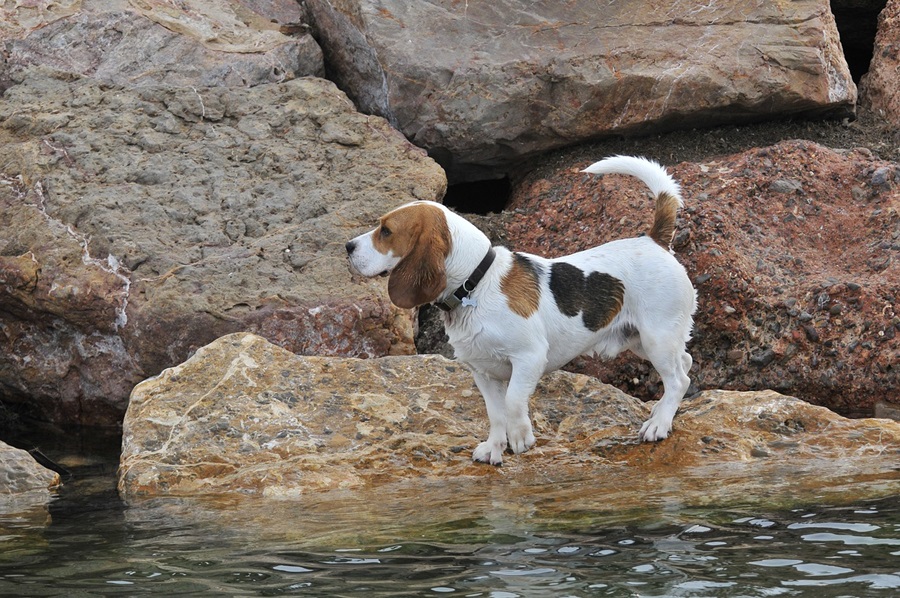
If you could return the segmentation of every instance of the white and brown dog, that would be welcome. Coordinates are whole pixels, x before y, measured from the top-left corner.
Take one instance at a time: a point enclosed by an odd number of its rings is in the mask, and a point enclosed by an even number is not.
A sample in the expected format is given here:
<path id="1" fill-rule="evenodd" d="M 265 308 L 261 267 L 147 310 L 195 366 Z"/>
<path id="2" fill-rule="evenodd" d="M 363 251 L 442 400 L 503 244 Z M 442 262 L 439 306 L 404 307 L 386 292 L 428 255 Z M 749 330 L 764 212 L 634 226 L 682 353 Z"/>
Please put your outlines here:
<path id="1" fill-rule="evenodd" d="M 693 360 L 684 348 L 691 332 L 697 296 L 683 267 L 668 250 L 674 234 L 676 213 L 682 202 L 679 186 L 658 163 L 643 158 L 618 156 L 599 161 L 583 171 L 595 174 L 629 174 L 642 180 L 656 198 L 655 218 L 648 236 L 618 240 L 561 258 L 550 259 L 491 246 L 489 239 L 468 221 L 438 203 L 422 201 L 407 204 L 382 216 L 378 227 L 346 243 L 351 269 L 366 277 L 389 273 L 388 292 L 392 302 L 403 309 L 433 303 L 443 309 L 445 328 L 458 360 L 469 366 L 485 401 L 490 424 L 488 439 L 475 448 L 473 460 L 499 465 L 507 447 L 519 454 L 536 444 L 527 404 L 540 378 L 580 355 L 599 355 L 610 359 L 626 349 L 650 361 L 662 378 L 665 392 L 640 430 L 641 440 L 656 441 L 668 437 L 676 411 L 689 385 L 688 373 Z"/>

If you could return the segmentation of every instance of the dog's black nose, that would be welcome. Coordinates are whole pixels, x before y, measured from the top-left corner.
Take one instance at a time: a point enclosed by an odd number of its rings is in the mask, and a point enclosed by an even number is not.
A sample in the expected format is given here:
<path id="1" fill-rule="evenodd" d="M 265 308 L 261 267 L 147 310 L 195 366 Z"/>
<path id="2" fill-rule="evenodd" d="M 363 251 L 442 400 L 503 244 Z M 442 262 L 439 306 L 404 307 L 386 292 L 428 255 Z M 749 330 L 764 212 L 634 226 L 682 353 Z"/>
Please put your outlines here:
<path id="1" fill-rule="evenodd" d="M 355 242 L 351 240 L 346 243 L 345 246 L 348 255 L 352 255 L 354 251 L 356 246 Z"/>

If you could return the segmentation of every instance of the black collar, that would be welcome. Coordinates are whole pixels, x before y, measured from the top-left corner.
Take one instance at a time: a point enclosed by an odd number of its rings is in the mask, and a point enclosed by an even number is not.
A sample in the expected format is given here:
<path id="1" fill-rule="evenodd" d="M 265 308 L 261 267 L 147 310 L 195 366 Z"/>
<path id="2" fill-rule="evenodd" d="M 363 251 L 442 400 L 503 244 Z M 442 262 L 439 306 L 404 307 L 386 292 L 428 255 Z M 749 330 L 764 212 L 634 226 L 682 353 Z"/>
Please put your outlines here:
<path id="1" fill-rule="evenodd" d="M 462 304 L 464 299 L 468 297 L 471 292 L 473 292 L 478 284 L 482 279 L 494 260 L 495 256 L 494 250 L 490 248 L 487 253 L 466 281 L 451 294 L 446 297 L 443 301 L 434 303 L 437 307 L 446 312 L 450 312 L 457 307 Z"/>

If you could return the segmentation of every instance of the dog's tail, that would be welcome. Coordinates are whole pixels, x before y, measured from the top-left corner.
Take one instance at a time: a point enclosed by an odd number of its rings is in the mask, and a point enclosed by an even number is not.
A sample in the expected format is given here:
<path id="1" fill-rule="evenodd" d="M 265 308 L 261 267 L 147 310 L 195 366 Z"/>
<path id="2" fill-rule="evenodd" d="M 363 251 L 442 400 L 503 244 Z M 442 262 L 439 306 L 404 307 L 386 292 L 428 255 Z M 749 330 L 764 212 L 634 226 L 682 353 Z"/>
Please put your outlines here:
<path id="1" fill-rule="evenodd" d="M 621 174 L 634 176 L 642 181 L 656 198 L 656 203 L 654 219 L 649 235 L 655 242 L 667 249 L 669 248 L 674 236 L 677 211 L 683 204 L 679 185 L 668 173 L 665 168 L 655 161 L 640 157 L 624 156 L 613 156 L 597 162 L 586 168 L 582 172 L 594 174 Z"/>

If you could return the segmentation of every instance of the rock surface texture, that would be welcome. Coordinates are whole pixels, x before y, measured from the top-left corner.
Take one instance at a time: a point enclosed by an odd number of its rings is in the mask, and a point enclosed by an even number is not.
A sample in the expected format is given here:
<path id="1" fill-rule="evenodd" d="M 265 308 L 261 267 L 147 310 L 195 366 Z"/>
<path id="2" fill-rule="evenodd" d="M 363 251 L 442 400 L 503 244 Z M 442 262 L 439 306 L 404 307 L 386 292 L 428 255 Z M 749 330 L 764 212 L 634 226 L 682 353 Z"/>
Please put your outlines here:
<path id="1" fill-rule="evenodd" d="M 626 510 L 645 495 L 676 490 L 677 499 L 684 505 L 750 501 L 788 496 L 798 499 L 853 492 L 853 497 L 900 491 L 897 460 L 900 455 L 900 423 L 884 420 L 847 420 L 825 409 L 773 392 L 748 393 L 709 391 L 683 404 L 672 437 L 658 444 L 637 443 L 637 431 L 649 410 L 645 404 L 589 377 L 560 371 L 544 378 L 531 403 L 538 445 L 528 453 L 508 458 L 501 469 L 470 462 L 471 450 L 488 429 L 482 401 L 467 370 L 440 356 L 391 357 L 371 360 L 296 356 L 251 334 L 234 334 L 201 348 L 189 361 L 135 387 L 126 417 L 119 477 L 119 493 L 130 502 L 161 495 L 244 494 L 286 499 L 313 492 L 403 483 L 423 486 L 471 480 L 472 491 L 503 479 L 519 488 L 534 484 L 552 495 L 555 485 L 574 481 L 593 490 L 577 494 L 592 504 L 622 500 L 614 504 Z"/>
<path id="2" fill-rule="evenodd" d="M 889 0 L 878 18 L 878 27 L 872 59 L 869 70 L 861 82 L 861 100 L 864 105 L 882 116 L 896 127 L 900 127 L 900 0 Z"/>
<path id="3" fill-rule="evenodd" d="M 0 512 L 2 512 L 3 500 L 21 494 L 37 492 L 49 498 L 49 491 L 59 485 L 61 479 L 57 473 L 43 467 L 26 451 L 12 447 L 0 441 Z"/>
<path id="4" fill-rule="evenodd" d="M 240 330 L 255 331 L 295 352 L 368 356 L 413 352 L 411 314 L 391 307 L 379 281 L 351 281 L 342 244 L 388 209 L 414 199 L 440 200 L 447 184 L 442 170 L 379 117 L 362 116 L 330 81 L 308 78 L 250 88 L 146 87 L 134 90 L 98 84 L 95 80 L 31 72 L 7 92 L 0 107 L 0 135 L 4 156 L 0 204 L 0 338 L 7 349 L 0 353 L 0 369 L 5 399 L 27 401 L 40 416 L 62 421 L 112 425 L 121 419 L 130 390 L 136 382 L 186 358 L 192 351 L 223 334 Z"/>
<path id="5" fill-rule="evenodd" d="M 525 157 L 589 139 L 805 115 L 844 115 L 853 111 L 856 95 L 825 0 L 609 3 L 601 10 L 591 2 L 327 0 L 30 0 L 0 3 L 0 403 L 8 412 L 66 423 L 118 425 L 134 384 L 175 364 L 220 335 L 247 329 L 297 353 L 371 357 L 414 352 L 415 314 L 391 307 L 381 281 L 351 279 L 341 244 L 371 226 L 378 215 L 409 200 L 443 198 L 447 177 L 428 152 L 457 180 L 501 176 Z M 702 293 L 723 285 L 722 303 L 707 302 L 697 346 L 718 339 L 697 370 L 700 385 L 751 388 L 772 386 L 846 411 L 869 406 L 877 384 L 887 404 L 897 404 L 895 306 L 896 258 L 896 165 L 854 158 L 865 170 L 850 182 L 855 204 L 841 199 L 834 214 L 817 198 L 848 189 L 792 174 L 757 180 L 792 215 L 755 212 L 776 219 L 790 217 L 784 239 L 755 241 L 754 225 L 764 232 L 783 226 L 740 221 L 747 255 L 733 281 L 716 272 L 732 269 L 723 227 L 746 216 L 698 200 L 682 224 L 681 253 L 694 252 Z M 790 278 L 803 267 L 765 264 L 770 245 L 783 257 L 821 233 L 801 227 L 821 208 L 824 228 L 862 209 L 867 219 L 853 221 L 866 245 L 841 256 L 859 273 L 837 273 L 829 264 L 815 285 Z M 873 106 L 888 118 L 896 88 L 896 0 L 882 14 L 878 47 L 866 88 Z M 707 169 L 693 188 L 721 201 L 744 193 L 745 177 L 726 162 L 682 167 Z M 622 388 L 648 399 L 658 389 L 647 368 L 613 365 Z M 524 216 L 558 208 L 523 204 L 515 226 L 529 226 Z M 775 311 L 740 305 L 771 296 Z M 761 276 L 760 290 L 748 300 L 742 288 Z M 787 280 L 773 296 L 770 267 Z M 531 246 L 557 255 L 569 244 Z M 617 230 L 628 236 L 643 228 L 629 225 Z M 843 228 L 837 233 L 847 246 L 855 244 Z M 333 77 L 349 97 L 321 76 Z"/>
<path id="6" fill-rule="evenodd" d="M 875 401 L 900 401 L 900 306 L 900 261 L 900 166 L 875 159 L 867 151 L 837 151 L 807 142 L 788 142 L 700 163 L 681 163 L 669 169 L 681 186 L 686 205 L 678 221 L 674 247 L 699 292 L 694 337 L 688 348 L 695 360 L 691 375 L 699 388 L 772 389 L 846 413 L 872 413 Z M 653 207 L 640 183 L 627 177 L 592 177 L 578 172 L 587 164 L 573 164 L 528 175 L 515 192 L 511 207 L 515 210 L 507 229 L 509 244 L 517 249 L 555 257 L 649 230 Z M 610 362 L 583 359 L 571 366 L 575 371 L 589 373 L 642 398 L 655 398 L 661 389 L 659 379 L 648 363 L 628 354 Z"/>
<path id="7" fill-rule="evenodd" d="M 627 134 L 759 119 L 771 116 L 832 111 L 851 112 L 857 91 L 844 60 L 834 19 L 825 0 L 696 3 L 692 1 L 597 4 L 593 2 L 538 3 L 509 0 L 484 2 L 377 0 L 311 0 L 307 3 L 318 38 L 337 81 L 364 112 L 381 114 L 446 168 L 451 182 L 499 176 L 523 156 L 604 135 Z"/>
<path id="8" fill-rule="evenodd" d="M 12 26 L 3 32 L 10 38 L 6 51 L 7 78 L 30 66 L 42 65 L 63 71 L 92 77 L 103 82 L 131 86 L 162 84 L 193 86 L 251 86 L 266 83 L 275 83 L 307 75 L 321 76 L 325 71 L 321 51 L 309 34 L 301 31 L 293 35 L 282 33 L 303 18 L 299 5 L 289 0 L 229 2 L 209 0 L 175 3 L 158 0 L 83 0 L 77 3 L 37 2 L 35 6 L 17 6 L 3 15 Z"/>

